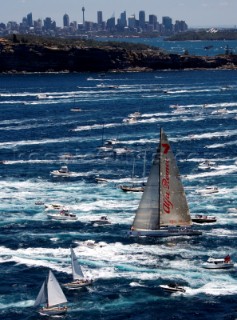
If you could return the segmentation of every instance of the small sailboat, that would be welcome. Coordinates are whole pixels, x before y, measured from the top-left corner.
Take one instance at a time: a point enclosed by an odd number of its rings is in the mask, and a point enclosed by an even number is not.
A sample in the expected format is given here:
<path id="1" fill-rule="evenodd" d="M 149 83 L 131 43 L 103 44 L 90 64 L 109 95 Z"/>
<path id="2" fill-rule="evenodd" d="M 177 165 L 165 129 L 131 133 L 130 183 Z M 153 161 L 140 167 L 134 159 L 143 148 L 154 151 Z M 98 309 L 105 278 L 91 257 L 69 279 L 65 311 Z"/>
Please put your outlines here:
<path id="1" fill-rule="evenodd" d="M 71 261 L 72 271 L 73 281 L 68 283 L 64 284 L 64 287 L 71 290 L 77 289 L 92 284 L 92 280 L 88 279 L 85 279 L 84 275 L 81 268 L 79 264 L 76 256 L 73 249 L 71 248 L 70 247 L 71 253 Z"/>
<path id="2" fill-rule="evenodd" d="M 188 236 L 201 235 L 202 233 L 192 228 L 192 223 L 188 205 L 181 179 L 174 155 L 167 137 L 162 128 L 160 131 L 160 144 L 155 156 L 145 188 L 130 231 L 128 235 L 135 237 L 140 237 L 144 236 L 153 237 Z"/>
<path id="3" fill-rule="evenodd" d="M 144 192 L 145 187 L 145 183 L 143 181 L 142 185 L 138 185 L 134 183 L 131 185 L 121 185 L 120 188 L 122 190 L 125 192 Z M 143 175 L 143 180 L 145 176 L 146 166 L 146 151 L 144 157 Z M 133 162 L 132 177 L 132 181 L 134 178 L 134 172 L 135 164 L 135 160 L 134 158 Z"/>
<path id="4" fill-rule="evenodd" d="M 68 303 L 67 302 L 67 300 L 59 284 L 52 271 L 50 270 L 49 269 L 49 274 L 47 278 L 44 282 L 41 288 L 34 304 L 35 307 L 44 304 L 46 305 L 38 310 L 38 311 L 41 315 L 45 315 L 49 316 L 54 315 L 61 315 L 66 313 L 67 311 L 67 306 L 62 304 Z"/>

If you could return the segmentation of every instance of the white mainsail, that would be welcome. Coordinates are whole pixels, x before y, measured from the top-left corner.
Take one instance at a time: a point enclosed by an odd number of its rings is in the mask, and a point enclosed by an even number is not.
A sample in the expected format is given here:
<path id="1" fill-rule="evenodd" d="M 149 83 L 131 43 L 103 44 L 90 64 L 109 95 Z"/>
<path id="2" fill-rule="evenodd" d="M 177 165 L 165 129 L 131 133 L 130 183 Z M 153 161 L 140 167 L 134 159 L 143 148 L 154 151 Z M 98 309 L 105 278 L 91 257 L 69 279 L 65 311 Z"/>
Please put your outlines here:
<path id="1" fill-rule="evenodd" d="M 71 260 L 72 270 L 73 280 L 81 279 L 84 278 L 84 275 L 81 268 L 79 264 L 76 256 L 73 249 L 71 247 Z"/>
<path id="2" fill-rule="evenodd" d="M 191 219 L 189 209 L 187 202 L 186 197 L 183 186 L 181 181 L 179 172 L 174 155 L 171 149 L 170 144 L 164 131 L 161 128 L 160 159 L 160 226 L 175 226 L 179 225 L 183 226 L 187 226 L 191 225 Z"/>
<path id="3" fill-rule="evenodd" d="M 168 236 L 175 235 L 198 235 L 202 232 L 185 229 L 174 231 L 165 231 L 164 227 L 178 227 L 180 226 L 185 228 L 192 225 L 189 209 L 181 180 L 179 172 L 174 155 L 171 149 L 170 144 L 164 131 L 161 128 L 160 135 L 160 144 L 155 154 L 146 186 L 134 219 L 130 234 L 133 235 Z"/>
<path id="4" fill-rule="evenodd" d="M 55 306 L 67 302 L 67 300 L 59 284 L 52 271 L 50 269 L 49 273 L 47 287 L 48 285 L 48 306 Z"/>

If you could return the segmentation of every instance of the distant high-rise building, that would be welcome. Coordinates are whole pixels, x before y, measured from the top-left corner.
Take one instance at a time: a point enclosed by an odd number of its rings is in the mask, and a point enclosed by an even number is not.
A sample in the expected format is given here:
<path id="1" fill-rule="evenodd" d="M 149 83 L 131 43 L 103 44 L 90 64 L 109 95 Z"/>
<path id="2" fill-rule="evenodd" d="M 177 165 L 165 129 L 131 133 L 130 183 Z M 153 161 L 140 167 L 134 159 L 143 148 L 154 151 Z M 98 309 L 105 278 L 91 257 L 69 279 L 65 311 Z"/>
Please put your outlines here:
<path id="1" fill-rule="evenodd" d="M 51 21 L 53 20 L 49 17 L 46 17 L 44 20 L 44 28 L 47 30 L 54 30 L 56 28 L 56 24 L 55 21 Z"/>
<path id="2" fill-rule="evenodd" d="M 128 27 L 132 29 L 136 27 L 136 22 L 135 15 L 130 15 L 132 16 L 128 17 Z"/>
<path id="3" fill-rule="evenodd" d="M 186 23 L 184 22 L 186 21 L 175 21 L 174 27 L 174 31 L 178 33 L 179 32 L 183 32 L 188 30 L 188 27 Z"/>
<path id="4" fill-rule="evenodd" d="M 111 18 L 107 20 L 107 29 L 110 31 L 114 31 L 115 29 L 115 17 L 111 17 Z"/>
<path id="5" fill-rule="evenodd" d="M 63 19 L 63 27 L 69 27 L 70 22 L 69 21 L 69 15 L 68 14 L 64 14 Z"/>
<path id="6" fill-rule="evenodd" d="M 142 27 L 142 30 L 145 26 L 145 11 L 139 11 L 139 25 L 141 29 Z"/>
<path id="7" fill-rule="evenodd" d="M 165 16 L 163 17 L 162 18 L 162 23 L 166 31 L 171 32 L 173 30 L 172 19 L 170 17 L 166 16 Z"/>
<path id="8" fill-rule="evenodd" d="M 152 28 L 153 30 L 157 30 L 157 16 L 155 15 L 149 15 L 149 24 Z"/>
<path id="9" fill-rule="evenodd" d="M 125 11 L 121 13 L 120 18 L 120 26 L 122 27 L 126 27 L 127 26 L 126 11 Z"/>
<path id="10" fill-rule="evenodd" d="M 33 26 L 33 22 L 32 13 L 27 14 L 27 18 L 26 16 L 27 21 L 27 25 L 28 27 L 32 27 Z"/>
<path id="11" fill-rule="evenodd" d="M 97 21 L 98 25 L 100 25 L 101 26 L 103 22 L 103 16 L 102 11 L 97 11 Z"/>

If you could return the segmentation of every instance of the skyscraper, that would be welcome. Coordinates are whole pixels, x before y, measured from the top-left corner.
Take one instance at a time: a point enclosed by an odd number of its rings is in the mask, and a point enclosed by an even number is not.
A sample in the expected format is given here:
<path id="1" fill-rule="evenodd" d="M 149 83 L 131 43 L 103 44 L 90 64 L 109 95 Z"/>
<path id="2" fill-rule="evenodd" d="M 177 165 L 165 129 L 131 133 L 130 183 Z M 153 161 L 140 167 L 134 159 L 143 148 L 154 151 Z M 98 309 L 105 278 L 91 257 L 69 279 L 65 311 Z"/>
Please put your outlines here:
<path id="1" fill-rule="evenodd" d="M 162 17 L 162 23 L 166 31 L 167 31 L 171 32 L 173 28 L 172 21 L 173 20 L 169 17 L 167 16 L 163 16 L 165 17 Z"/>
<path id="2" fill-rule="evenodd" d="M 27 14 L 27 18 L 26 16 L 27 21 L 27 25 L 28 27 L 32 27 L 33 26 L 33 22 L 32 13 Z"/>
<path id="3" fill-rule="evenodd" d="M 144 29 L 145 25 L 145 11 L 139 11 L 139 24 L 140 28 Z"/>
<path id="4" fill-rule="evenodd" d="M 97 21 L 98 25 L 100 25 L 101 27 L 103 20 L 103 18 L 102 11 L 97 11 Z"/>
<path id="5" fill-rule="evenodd" d="M 70 25 L 69 20 L 69 15 L 68 14 L 64 14 L 63 19 L 63 26 L 65 27 L 69 27 L 69 23 Z"/>

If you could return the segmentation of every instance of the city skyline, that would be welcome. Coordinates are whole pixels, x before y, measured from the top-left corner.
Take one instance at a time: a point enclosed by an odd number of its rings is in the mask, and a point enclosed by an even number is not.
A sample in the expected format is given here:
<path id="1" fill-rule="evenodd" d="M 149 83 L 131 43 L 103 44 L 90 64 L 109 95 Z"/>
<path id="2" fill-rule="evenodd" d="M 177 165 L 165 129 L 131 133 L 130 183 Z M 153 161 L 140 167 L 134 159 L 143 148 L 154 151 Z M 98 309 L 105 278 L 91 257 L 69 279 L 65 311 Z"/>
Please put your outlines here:
<path id="1" fill-rule="evenodd" d="M 138 18 L 139 11 L 144 10 L 146 13 L 146 20 L 149 14 L 153 14 L 157 16 L 158 21 L 161 22 L 163 16 L 169 16 L 174 20 L 184 20 L 191 27 L 210 27 L 208 26 L 235 27 L 237 24 L 237 19 L 236 15 L 237 9 L 237 0 L 202 0 L 193 2 L 192 0 L 168 0 L 164 1 L 150 0 L 148 3 L 143 0 L 138 0 L 134 3 L 129 4 L 124 0 L 115 0 L 111 3 L 106 0 L 92 0 L 85 0 L 81 1 L 75 0 L 34 0 L 10 0 L 1 4 L 0 22 L 6 23 L 9 21 L 21 22 L 26 15 L 31 12 L 35 21 L 37 18 L 44 19 L 49 16 L 55 21 L 58 26 L 63 26 L 63 15 L 68 14 L 71 21 L 76 21 L 82 24 L 82 7 L 85 6 L 85 20 L 97 22 L 97 11 L 103 11 L 103 20 L 107 20 L 113 16 L 117 19 L 123 11 L 126 11 L 127 16 L 134 15 Z"/>

